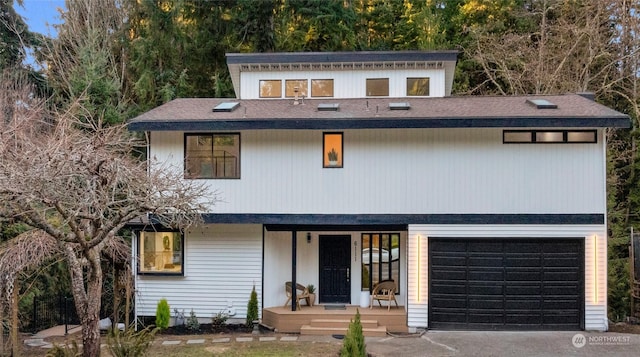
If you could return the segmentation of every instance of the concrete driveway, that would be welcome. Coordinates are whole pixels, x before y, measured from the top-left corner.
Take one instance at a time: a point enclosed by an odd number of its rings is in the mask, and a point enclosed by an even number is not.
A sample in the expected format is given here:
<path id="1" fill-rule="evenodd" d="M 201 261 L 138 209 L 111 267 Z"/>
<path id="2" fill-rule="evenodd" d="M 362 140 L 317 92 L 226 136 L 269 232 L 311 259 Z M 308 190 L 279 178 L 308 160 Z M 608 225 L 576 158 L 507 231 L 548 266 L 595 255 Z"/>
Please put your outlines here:
<path id="1" fill-rule="evenodd" d="M 402 337 L 366 338 L 367 352 L 374 356 L 392 356 L 396 357 L 415 356 L 514 356 L 518 357 L 537 356 L 631 356 L 636 357 L 640 356 L 640 335 L 619 333 L 574 331 L 564 332 L 553 331 L 549 332 L 493 332 L 471 331 L 428 331 L 420 336 Z"/>

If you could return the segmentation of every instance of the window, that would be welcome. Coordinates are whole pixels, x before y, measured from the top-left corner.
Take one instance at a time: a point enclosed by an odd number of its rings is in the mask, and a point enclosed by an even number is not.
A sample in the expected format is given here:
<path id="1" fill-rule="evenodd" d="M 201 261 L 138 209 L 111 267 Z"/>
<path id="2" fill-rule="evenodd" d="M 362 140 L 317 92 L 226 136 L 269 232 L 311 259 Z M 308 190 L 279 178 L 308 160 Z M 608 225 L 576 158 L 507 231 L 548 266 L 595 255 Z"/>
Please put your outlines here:
<path id="1" fill-rule="evenodd" d="M 343 167 L 343 133 L 323 133 L 323 168 L 339 168 Z"/>
<path id="2" fill-rule="evenodd" d="M 186 146 L 185 165 L 185 178 L 192 179 L 231 179 L 240 178 L 240 134 L 187 134 L 185 137 Z"/>
<path id="3" fill-rule="evenodd" d="M 311 79 L 311 97 L 334 97 L 334 84 L 333 79 Z"/>
<path id="4" fill-rule="evenodd" d="M 138 235 L 138 274 L 164 274 L 183 275 L 184 271 L 183 267 L 184 255 L 184 241 L 181 233 L 174 231 L 141 231 Z"/>
<path id="5" fill-rule="evenodd" d="M 596 130 L 505 130 L 503 133 L 503 142 L 506 143 L 597 143 L 597 134 Z"/>
<path id="6" fill-rule="evenodd" d="M 366 96 L 389 96 L 389 78 L 379 78 L 375 79 L 366 79 Z"/>
<path id="7" fill-rule="evenodd" d="M 407 96 L 429 96 L 429 77 L 423 78 L 407 78 L 407 87 L 406 92 Z"/>
<path id="8" fill-rule="evenodd" d="M 371 290 L 380 281 L 392 279 L 399 288 L 400 271 L 400 233 L 365 233 L 361 235 L 362 259 L 362 288 Z M 399 293 L 399 289 L 396 293 Z"/>
<path id="9" fill-rule="evenodd" d="M 281 80 L 260 80 L 259 85 L 259 98 L 282 98 L 282 89 Z"/>
<path id="10" fill-rule="evenodd" d="M 285 80 L 285 97 L 296 97 L 296 88 L 298 92 L 298 97 L 307 97 L 308 87 L 307 80 Z"/>

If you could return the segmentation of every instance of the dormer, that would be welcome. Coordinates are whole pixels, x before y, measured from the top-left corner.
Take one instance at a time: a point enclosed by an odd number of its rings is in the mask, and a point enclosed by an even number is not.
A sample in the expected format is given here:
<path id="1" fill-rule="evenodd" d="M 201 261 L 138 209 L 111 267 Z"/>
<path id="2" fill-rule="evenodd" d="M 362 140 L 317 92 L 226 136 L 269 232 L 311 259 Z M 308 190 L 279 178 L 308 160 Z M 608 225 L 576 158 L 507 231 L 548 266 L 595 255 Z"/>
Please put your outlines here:
<path id="1" fill-rule="evenodd" d="M 237 99 L 291 99 L 366 98 L 441 97 L 450 96 L 458 51 L 395 51 L 373 52 L 363 51 L 361 52 L 313 52 L 291 53 L 227 53 L 227 62 Z"/>

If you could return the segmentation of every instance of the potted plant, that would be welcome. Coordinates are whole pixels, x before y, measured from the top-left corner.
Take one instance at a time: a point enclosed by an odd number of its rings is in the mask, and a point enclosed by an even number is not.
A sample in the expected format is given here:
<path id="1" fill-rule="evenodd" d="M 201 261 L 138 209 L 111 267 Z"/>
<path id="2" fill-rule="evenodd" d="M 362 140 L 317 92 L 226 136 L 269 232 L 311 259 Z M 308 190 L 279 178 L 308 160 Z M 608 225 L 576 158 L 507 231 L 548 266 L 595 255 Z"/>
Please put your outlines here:
<path id="1" fill-rule="evenodd" d="M 307 290 L 309 294 L 309 296 L 307 300 L 307 302 L 309 306 L 313 306 L 315 303 L 315 297 L 316 299 L 315 291 L 315 287 L 312 283 L 307 286 Z"/>
<path id="2" fill-rule="evenodd" d="M 332 166 L 336 166 L 338 163 L 338 154 L 335 150 L 335 148 L 332 148 L 330 152 L 328 152 L 328 154 L 329 164 Z"/>

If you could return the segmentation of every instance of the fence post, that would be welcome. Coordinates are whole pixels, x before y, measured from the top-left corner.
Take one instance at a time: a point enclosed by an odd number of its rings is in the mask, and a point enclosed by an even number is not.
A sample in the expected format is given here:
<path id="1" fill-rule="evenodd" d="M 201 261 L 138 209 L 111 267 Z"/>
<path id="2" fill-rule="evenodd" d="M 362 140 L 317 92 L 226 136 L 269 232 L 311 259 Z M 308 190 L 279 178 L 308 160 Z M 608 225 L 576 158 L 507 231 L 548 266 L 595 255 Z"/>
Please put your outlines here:
<path id="1" fill-rule="evenodd" d="M 69 322 L 68 315 L 68 310 L 67 303 L 68 299 L 66 295 L 64 297 L 64 315 L 65 333 L 65 337 L 68 333 L 68 320 Z"/>
<path id="2" fill-rule="evenodd" d="M 37 319 L 37 297 L 38 296 L 34 295 L 33 300 L 33 309 L 32 320 L 32 324 L 31 328 L 33 333 L 36 333 L 37 331 L 37 327 L 36 323 Z"/>

